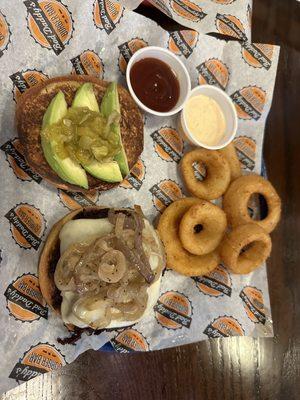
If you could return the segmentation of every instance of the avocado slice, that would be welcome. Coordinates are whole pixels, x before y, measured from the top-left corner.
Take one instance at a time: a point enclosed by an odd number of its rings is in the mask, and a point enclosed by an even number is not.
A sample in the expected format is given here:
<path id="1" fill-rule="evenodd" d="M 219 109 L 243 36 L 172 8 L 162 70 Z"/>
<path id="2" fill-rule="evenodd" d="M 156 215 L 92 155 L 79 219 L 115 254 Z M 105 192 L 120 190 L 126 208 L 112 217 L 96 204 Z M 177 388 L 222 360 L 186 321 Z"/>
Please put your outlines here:
<path id="1" fill-rule="evenodd" d="M 103 98 L 100 106 L 102 115 L 106 118 L 114 111 L 120 112 L 120 108 L 119 99 L 116 82 L 111 82 L 107 88 Z M 120 127 L 120 124 L 113 124 L 112 128 L 115 133 L 119 136 L 121 145 L 122 147 L 120 152 L 115 156 L 115 160 L 116 160 L 120 168 L 123 177 L 127 176 L 130 172 L 128 164 L 127 158 L 122 142 Z"/>
<path id="2" fill-rule="evenodd" d="M 123 179 L 118 163 L 115 161 L 108 162 L 104 163 L 100 163 L 100 162 L 95 161 L 92 163 L 87 165 L 83 165 L 86 171 L 90 174 L 106 182 L 110 182 L 113 183 L 117 182 L 121 182 Z"/>
<path id="3" fill-rule="evenodd" d="M 92 83 L 84 83 L 76 92 L 75 98 L 74 99 L 72 103 L 72 108 L 86 107 L 90 109 L 91 111 L 100 112 L 98 103 L 95 95 L 94 92 Z"/>
<path id="4" fill-rule="evenodd" d="M 121 172 L 118 163 L 114 161 L 103 163 L 96 161 L 89 164 L 82 164 L 83 167 L 88 173 L 97 178 L 107 182 L 120 182 L 123 180 Z M 79 107 L 86 107 L 93 111 L 100 112 L 96 97 L 94 93 L 92 83 L 84 83 L 77 91 L 75 97 L 72 104 L 72 108 Z"/>
<path id="5" fill-rule="evenodd" d="M 75 162 L 69 157 L 64 159 L 59 158 L 54 149 L 56 144 L 54 141 L 48 141 L 41 135 L 41 142 L 45 158 L 51 167 L 58 175 L 63 180 L 82 187 L 86 189 L 88 188 L 88 184 L 86 172 L 84 170 L 79 164 Z M 42 125 L 42 129 L 52 124 L 59 122 L 67 113 L 67 104 L 63 92 L 60 90 L 50 103 L 44 115 Z"/>

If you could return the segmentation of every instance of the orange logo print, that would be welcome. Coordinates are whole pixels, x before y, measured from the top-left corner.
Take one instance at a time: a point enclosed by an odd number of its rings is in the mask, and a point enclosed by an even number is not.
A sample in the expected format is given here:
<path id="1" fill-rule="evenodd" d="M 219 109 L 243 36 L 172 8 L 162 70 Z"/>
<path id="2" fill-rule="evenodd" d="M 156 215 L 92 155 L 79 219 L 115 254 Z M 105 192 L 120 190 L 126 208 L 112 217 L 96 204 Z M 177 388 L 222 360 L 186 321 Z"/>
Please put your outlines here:
<path id="1" fill-rule="evenodd" d="M 132 55 L 138 50 L 149 45 L 149 44 L 142 39 L 138 38 L 133 38 L 133 39 L 118 46 L 120 53 L 118 63 L 120 70 L 123 74 L 125 74 L 127 66 L 128 63 Z"/>
<path id="2" fill-rule="evenodd" d="M 192 30 L 182 30 L 180 31 L 175 31 L 170 33 L 170 37 L 168 42 L 168 46 L 169 50 L 170 50 L 177 55 L 184 55 L 185 58 L 188 58 L 192 53 L 197 43 L 199 34 L 196 31 Z"/>
<path id="3" fill-rule="evenodd" d="M 92 191 L 88 193 L 72 192 L 71 192 L 64 190 L 58 189 L 58 195 L 61 203 L 70 210 L 75 210 L 82 207 L 95 206 L 97 201 L 99 197 L 99 195 L 98 191 Z"/>
<path id="4" fill-rule="evenodd" d="M 103 79 L 104 72 L 104 68 L 103 63 L 101 59 L 95 52 L 90 50 L 86 50 L 79 55 L 75 57 L 70 60 L 73 66 L 72 73 L 80 75 L 89 75 L 96 76 L 100 79 Z"/>
<path id="5" fill-rule="evenodd" d="M 38 278 L 31 274 L 25 274 L 19 277 L 8 286 L 4 294 L 7 302 L 7 307 L 11 315 L 12 315 L 18 320 L 25 322 L 31 322 L 42 318 L 48 319 L 48 312 L 45 301 L 43 298 L 40 290 Z"/>
<path id="6" fill-rule="evenodd" d="M 240 292 L 240 296 L 243 302 L 245 310 L 250 320 L 255 323 L 260 323 L 265 324 L 266 320 L 264 305 L 263 295 L 261 290 L 260 290 L 255 287 L 247 286 Z"/>
<path id="7" fill-rule="evenodd" d="M 11 233 L 13 238 L 17 244 L 21 247 L 25 249 L 29 249 L 33 248 L 37 251 L 41 243 L 43 235 L 46 227 L 46 222 L 43 215 L 38 209 L 31 205 L 23 203 L 20 203 L 9 211 L 5 216 L 8 220 L 10 224 Z"/>
<path id="8" fill-rule="evenodd" d="M 252 171 L 253 170 L 255 166 L 256 154 L 256 144 L 255 140 L 249 137 L 245 136 L 238 136 L 233 140 L 239 160 L 240 160 L 241 166 L 243 169 Z"/>
<path id="9" fill-rule="evenodd" d="M 216 22 L 215 20 L 217 30 L 222 34 L 225 35 L 234 37 L 242 40 L 246 40 L 247 38 L 245 34 L 245 30 L 241 22 L 237 17 L 230 15 L 225 15 L 217 13 L 216 18 Z"/>
<path id="10" fill-rule="evenodd" d="M 211 0 L 215 3 L 224 5 L 228 5 L 236 1 L 237 0 Z"/>
<path id="11" fill-rule="evenodd" d="M 199 6 L 192 2 L 188 0 L 171 0 L 170 3 L 171 7 L 176 14 L 183 18 L 190 20 L 194 22 L 198 22 L 202 20 L 207 14 L 202 11 L 202 10 Z"/>
<path id="12" fill-rule="evenodd" d="M 14 367 L 9 376 L 9 377 L 18 381 L 27 381 L 37 376 L 47 372 L 54 371 L 66 364 L 64 356 L 61 353 L 55 346 L 47 343 L 40 343 L 30 348 L 19 361 Z"/>
<path id="13" fill-rule="evenodd" d="M 66 6 L 61 1 L 55 0 L 25 0 L 24 3 L 27 9 L 28 15 L 27 17 L 28 27 L 33 38 L 38 43 L 43 47 L 53 51 L 58 56 L 69 42 L 72 36 L 73 30 L 73 22 L 71 14 Z"/>
<path id="14" fill-rule="evenodd" d="M 190 300 L 186 296 L 181 293 L 174 291 L 168 291 L 160 296 L 158 300 L 156 305 L 154 306 L 155 316 L 159 324 L 166 328 L 175 330 L 184 327 L 189 328 L 191 324 L 192 318 L 192 306 Z"/>
<path id="15" fill-rule="evenodd" d="M 94 3 L 93 16 L 95 25 L 100 29 L 104 29 L 108 35 L 114 30 L 116 26 L 119 22 L 123 15 L 124 8 L 117 2 L 113 2 L 109 0 L 96 0 Z"/>
<path id="16" fill-rule="evenodd" d="M 236 336 L 244 336 L 244 331 L 240 323 L 234 318 L 230 316 L 222 316 L 217 318 L 211 323 L 206 327 L 203 333 L 207 335 L 210 338 L 218 338 Z"/>
<path id="17" fill-rule="evenodd" d="M 183 150 L 184 144 L 182 139 L 178 132 L 174 129 L 170 127 L 163 127 L 158 130 L 152 133 L 151 136 L 154 143 L 154 147 L 155 151 L 162 160 L 167 161 L 174 161 L 179 163 L 182 157 Z"/>
<path id="18" fill-rule="evenodd" d="M 201 276 L 193 278 L 196 282 L 198 288 L 203 294 L 215 297 L 220 297 L 224 295 L 231 296 L 232 288 L 231 289 L 232 284 L 229 272 L 227 270 L 221 263 L 213 271 L 206 275 Z"/>
<path id="19" fill-rule="evenodd" d="M 251 119 L 258 120 L 261 116 L 266 100 L 266 92 L 262 89 L 256 86 L 248 86 L 236 91 L 230 96 L 235 104 L 235 105 L 239 119 L 249 120 Z"/>
<path id="20" fill-rule="evenodd" d="M 24 157 L 23 150 L 22 146 L 18 138 L 10 140 L 3 144 L 0 148 L 4 152 L 6 156 L 6 160 L 7 160 L 14 173 L 17 178 L 23 181 L 31 181 L 33 180 L 38 183 L 42 182 L 42 178 L 31 170 L 26 161 Z"/>
<path id="21" fill-rule="evenodd" d="M 149 351 L 149 345 L 145 337 L 141 333 L 134 329 L 126 329 L 120 333 L 114 338 L 110 341 L 113 347 L 117 352 L 123 353 L 127 353 L 135 351 Z"/>
<path id="22" fill-rule="evenodd" d="M 10 41 L 10 37 L 11 33 L 10 31 L 10 27 L 4 15 L 0 11 L 0 58 L 3 54 L 3 53 L 7 48 Z"/>
<path id="23" fill-rule="evenodd" d="M 199 75 L 198 79 L 199 85 L 206 84 L 215 85 L 224 90 L 226 89 L 228 83 L 229 77 L 229 71 L 227 66 L 221 61 L 217 59 L 210 59 L 196 67 L 197 71 L 198 71 Z"/>
<path id="24" fill-rule="evenodd" d="M 17 101 L 24 92 L 28 89 L 34 86 L 39 83 L 44 81 L 48 79 L 48 76 L 41 72 L 34 69 L 33 70 L 29 69 L 28 69 L 24 71 L 19 71 L 9 76 L 12 81 L 14 86 L 13 92 L 14 96 L 14 100 Z"/>
<path id="25" fill-rule="evenodd" d="M 133 188 L 139 191 L 143 183 L 145 176 L 146 170 L 144 162 L 143 162 L 140 158 L 131 170 L 129 174 L 126 178 L 121 184 L 120 186 L 126 189 L 131 189 Z"/>
<path id="26" fill-rule="evenodd" d="M 273 54 L 274 46 L 266 44 L 258 44 L 246 42 L 242 42 L 242 56 L 246 63 L 253 67 L 258 68 L 264 68 L 268 70 L 271 66 L 271 62 Z"/>
<path id="27" fill-rule="evenodd" d="M 156 184 L 149 189 L 152 195 L 152 200 L 154 205 L 157 210 L 161 212 L 169 205 L 174 201 L 178 199 L 183 197 L 181 189 L 177 183 L 172 180 L 163 180 L 157 184 Z"/>

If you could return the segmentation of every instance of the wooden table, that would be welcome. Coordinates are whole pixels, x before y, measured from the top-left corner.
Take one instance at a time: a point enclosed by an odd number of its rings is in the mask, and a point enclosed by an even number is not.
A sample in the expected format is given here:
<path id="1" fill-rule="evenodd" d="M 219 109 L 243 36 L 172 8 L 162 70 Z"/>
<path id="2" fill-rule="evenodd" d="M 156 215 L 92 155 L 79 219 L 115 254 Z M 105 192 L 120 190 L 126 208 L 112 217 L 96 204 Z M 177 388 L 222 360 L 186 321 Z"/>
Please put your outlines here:
<path id="1" fill-rule="evenodd" d="M 129 354 L 105 353 L 89 351 L 81 356 L 75 362 L 56 373 L 43 375 L 7 393 L 2 399 L 26 400 L 75 399 L 130 399 L 153 400 L 234 399 L 300 399 L 300 202 L 300 39 L 300 3 L 295 0 L 254 0 L 253 33 L 253 41 L 280 44 L 281 52 L 273 104 L 267 125 L 264 153 L 269 176 L 282 197 L 284 207 L 281 224 L 273 234 L 273 251 L 268 266 L 268 273 L 275 337 L 263 339 L 240 338 L 215 339 L 168 350 L 152 352 L 148 354 Z M 139 7 L 140 12 L 154 18 L 166 27 L 172 27 L 172 23 L 159 13 Z"/>

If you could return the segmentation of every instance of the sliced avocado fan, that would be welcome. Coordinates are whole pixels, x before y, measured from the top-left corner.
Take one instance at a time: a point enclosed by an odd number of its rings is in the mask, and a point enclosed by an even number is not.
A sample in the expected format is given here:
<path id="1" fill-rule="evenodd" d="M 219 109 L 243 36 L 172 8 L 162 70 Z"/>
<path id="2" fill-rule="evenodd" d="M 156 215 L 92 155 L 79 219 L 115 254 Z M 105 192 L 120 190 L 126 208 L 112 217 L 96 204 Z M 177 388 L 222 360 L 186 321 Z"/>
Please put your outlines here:
<path id="1" fill-rule="evenodd" d="M 115 161 L 113 161 L 102 163 L 96 160 L 88 164 L 80 163 L 86 171 L 93 176 L 104 181 L 113 183 L 117 182 L 121 182 L 123 179 L 118 163 Z M 77 91 L 75 97 L 72 104 L 72 108 L 79 107 L 86 107 L 93 111 L 100 112 L 96 97 L 94 93 L 92 83 L 84 83 Z"/>
<path id="2" fill-rule="evenodd" d="M 86 107 L 90 110 L 96 112 L 100 112 L 99 106 L 95 95 L 93 90 L 93 86 L 92 83 L 84 83 L 76 92 L 75 98 L 74 99 L 72 103 L 72 108 L 75 108 Z"/>
<path id="3" fill-rule="evenodd" d="M 45 158 L 50 166 L 57 174 L 63 180 L 81 187 L 88 189 L 88 182 L 86 173 L 80 165 L 69 157 L 61 159 L 55 151 L 56 143 L 53 139 L 48 141 L 41 134 L 41 142 Z M 63 92 L 59 91 L 50 103 L 43 117 L 42 130 L 48 126 L 58 122 L 67 114 L 67 104 Z"/>
<path id="4" fill-rule="evenodd" d="M 108 118 L 110 114 L 114 111 L 120 114 L 120 106 L 118 93 L 117 86 L 116 82 L 111 82 L 107 88 L 101 103 L 100 109 L 102 115 L 106 118 Z M 115 160 L 116 160 L 120 168 L 123 177 L 127 176 L 130 173 L 127 158 L 122 141 L 121 133 L 120 128 L 120 123 L 114 123 L 112 127 L 113 132 L 117 134 L 119 138 L 121 145 L 121 149 L 119 153 L 115 156 Z"/>

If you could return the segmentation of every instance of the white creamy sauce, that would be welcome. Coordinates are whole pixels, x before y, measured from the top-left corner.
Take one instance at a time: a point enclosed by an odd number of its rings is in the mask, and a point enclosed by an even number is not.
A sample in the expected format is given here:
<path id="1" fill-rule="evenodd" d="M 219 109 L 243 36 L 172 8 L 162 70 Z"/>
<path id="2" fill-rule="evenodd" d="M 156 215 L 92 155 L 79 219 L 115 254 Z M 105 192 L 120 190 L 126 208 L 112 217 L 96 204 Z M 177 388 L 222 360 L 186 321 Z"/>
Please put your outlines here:
<path id="1" fill-rule="evenodd" d="M 72 244 L 81 242 L 90 238 L 103 236 L 112 232 L 113 226 L 106 217 L 102 219 L 80 219 L 67 222 L 61 230 L 59 234 L 61 255 Z M 77 318 L 74 314 L 72 310 L 74 303 L 79 299 L 79 295 L 72 291 L 65 291 L 61 292 L 62 298 L 61 313 L 64 323 L 68 324 L 72 324 L 80 328 L 88 327 L 89 326 Z M 161 276 L 147 288 L 148 298 L 147 306 L 142 317 L 134 321 L 128 321 L 112 320 L 106 328 L 113 328 L 129 326 L 137 322 L 141 319 L 150 314 L 158 298 L 161 280 Z M 151 232 L 157 242 L 160 242 L 155 231 L 155 230 L 147 220 L 145 220 L 145 228 Z M 157 267 L 159 260 L 157 256 L 152 256 L 149 260 L 150 266 L 154 271 Z M 102 307 L 97 310 L 92 311 L 94 320 L 97 320 L 103 314 L 103 309 Z"/>
<path id="2" fill-rule="evenodd" d="M 190 98 L 187 102 L 184 108 L 184 114 L 187 126 L 192 135 L 198 140 L 204 144 L 213 146 L 218 144 L 224 135 L 226 127 L 226 123 L 224 114 L 218 103 L 213 99 L 204 95 L 198 95 Z"/>

